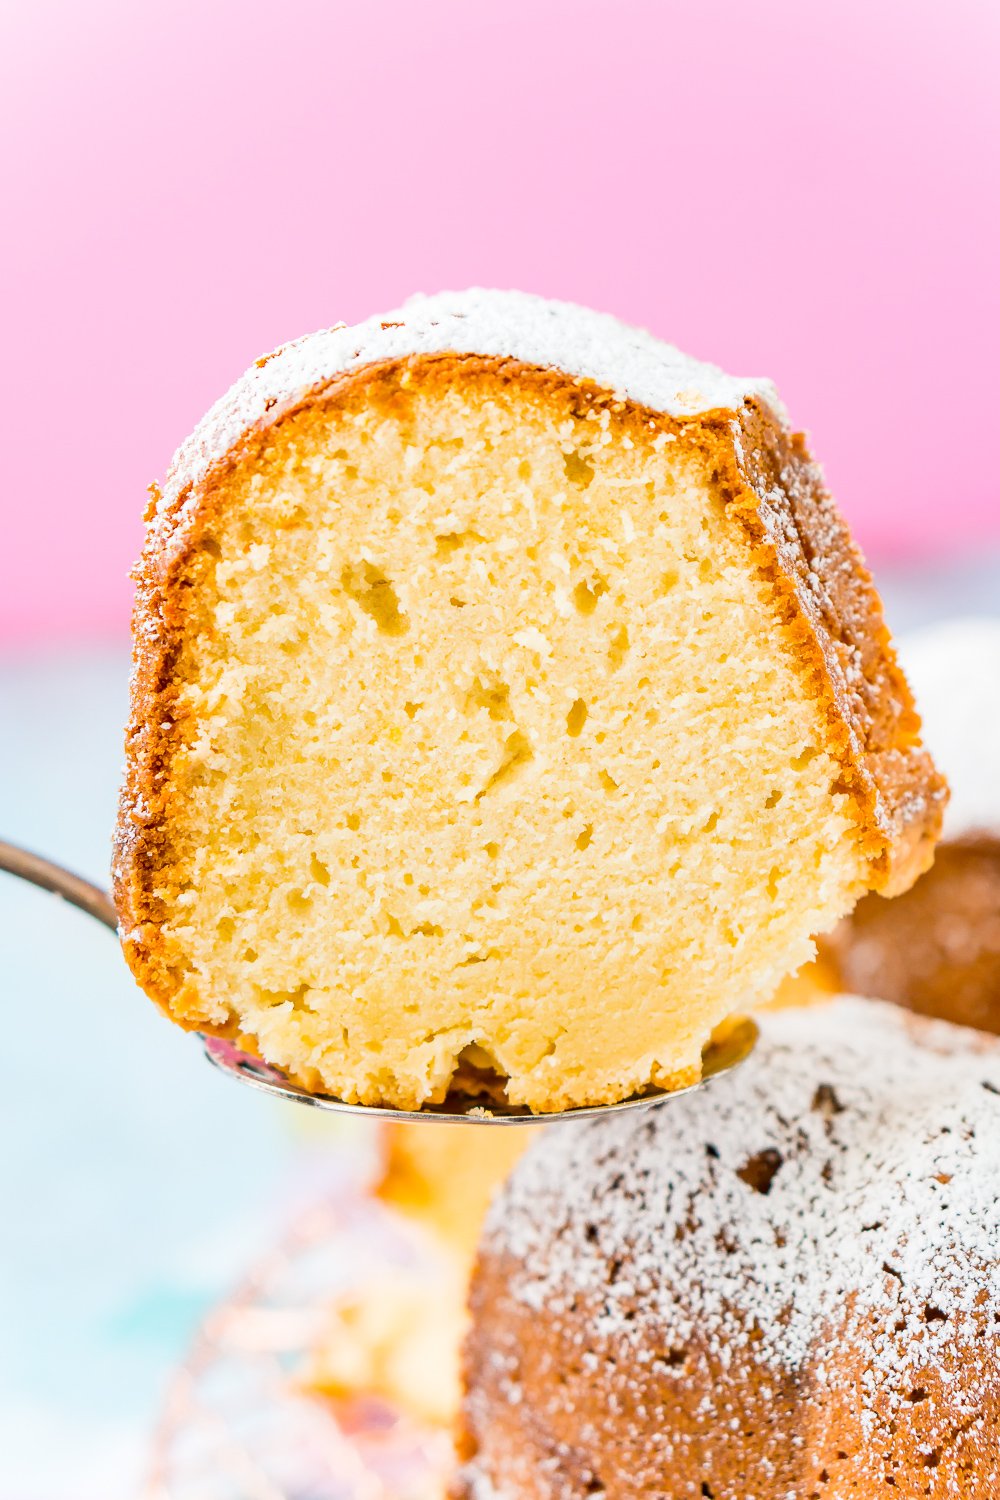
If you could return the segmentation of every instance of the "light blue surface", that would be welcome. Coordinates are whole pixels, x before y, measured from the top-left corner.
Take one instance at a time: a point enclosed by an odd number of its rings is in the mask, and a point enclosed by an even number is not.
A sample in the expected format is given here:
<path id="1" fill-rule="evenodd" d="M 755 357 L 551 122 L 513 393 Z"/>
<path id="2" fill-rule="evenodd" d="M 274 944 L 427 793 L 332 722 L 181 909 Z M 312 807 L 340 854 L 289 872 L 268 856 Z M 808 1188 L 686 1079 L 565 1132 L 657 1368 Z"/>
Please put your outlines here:
<path id="1" fill-rule="evenodd" d="M 307 1135 L 299 1111 L 221 1078 L 205 1061 L 196 1042 L 162 1019 L 135 987 L 111 933 L 59 900 L 0 874 L 0 970 L 6 1060 L 0 1157 L 0 1496 L 29 1500 L 115 1500 L 135 1493 L 150 1428 L 168 1372 L 182 1356 L 199 1317 L 278 1233 L 296 1201 L 322 1181 L 328 1153 L 332 1174 L 338 1150 L 312 1121 Z M 0 662 L 0 828 L 4 837 L 41 851 L 102 884 L 107 878 L 126 702 L 127 657 L 124 651 L 91 651 Z"/>

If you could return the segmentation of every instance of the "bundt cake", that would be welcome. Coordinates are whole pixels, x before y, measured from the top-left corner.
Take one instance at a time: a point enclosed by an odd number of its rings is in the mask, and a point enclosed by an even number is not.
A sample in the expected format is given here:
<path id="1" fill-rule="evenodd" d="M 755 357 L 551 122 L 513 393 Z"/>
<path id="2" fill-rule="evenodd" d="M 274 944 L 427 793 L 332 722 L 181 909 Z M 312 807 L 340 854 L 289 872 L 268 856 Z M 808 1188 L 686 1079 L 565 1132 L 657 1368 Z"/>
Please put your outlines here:
<path id="1" fill-rule="evenodd" d="M 924 1013 L 1000 1034 L 1000 620 L 969 619 L 936 626 L 910 638 L 901 649 L 921 706 L 927 740 L 953 791 L 933 865 L 898 901 L 887 901 L 877 894 L 867 895 L 822 944 L 824 964 L 838 985 L 864 995 L 882 997 Z"/>
<path id="2" fill-rule="evenodd" d="M 460 1475 L 453 1493 L 463 1500 L 849 1500 L 996 1497 L 1000 1482 L 1000 1045 L 976 1032 L 914 1017 L 878 1002 L 851 999 L 766 1015 L 757 1054 L 726 1082 L 675 1104 L 547 1130 L 515 1169 L 488 1216 L 471 1296 L 473 1327 L 466 1344 Z"/>
<path id="3" fill-rule="evenodd" d="M 142 987 L 181 1025 L 236 1038 L 305 1085 L 355 1102 L 413 1107 L 443 1099 L 456 1077 L 486 1081 L 535 1111 L 616 1100 L 646 1086 L 692 1082 L 712 1028 L 775 987 L 866 888 L 904 889 L 929 861 L 945 792 L 926 755 L 871 581 L 806 449 L 767 382 L 733 379 L 603 315 L 514 293 L 473 292 L 416 300 L 395 314 L 313 335 L 258 361 L 186 442 L 150 505 L 134 615 L 135 666 L 114 871 L 123 950 Z"/>

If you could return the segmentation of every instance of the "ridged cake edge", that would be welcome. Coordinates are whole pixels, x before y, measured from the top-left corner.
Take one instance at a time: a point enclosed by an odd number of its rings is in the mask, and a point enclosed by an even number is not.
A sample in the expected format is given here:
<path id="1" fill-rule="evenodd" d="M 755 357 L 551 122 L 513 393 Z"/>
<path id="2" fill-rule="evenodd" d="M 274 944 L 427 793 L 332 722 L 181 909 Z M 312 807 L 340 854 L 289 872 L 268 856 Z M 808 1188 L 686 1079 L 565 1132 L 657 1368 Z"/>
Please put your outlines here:
<path id="1" fill-rule="evenodd" d="M 237 1039 L 249 1050 L 256 1050 L 256 1039 L 240 1032 L 235 1016 L 221 1024 L 207 1013 L 210 997 L 202 1000 L 170 970 L 159 933 L 163 910 L 155 892 L 158 871 L 170 862 L 164 826 L 169 820 L 171 753 L 178 731 L 173 715 L 176 664 L 184 636 L 184 573 L 226 495 L 226 480 L 290 417 L 308 408 L 362 398 L 376 402 L 390 400 L 400 381 L 445 384 L 456 378 L 488 378 L 560 399 L 576 412 L 597 412 L 642 441 L 661 434 L 694 442 L 702 452 L 721 496 L 741 522 L 753 564 L 773 583 L 788 634 L 827 711 L 831 752 L 843 766 L 843 787 L 852 797 L 873 887 L 889 893 L 906 888 L 930 862 L 947 792 L 919 740 L 919 719 L 891 645 L 875 587 L 800 435 L 790 433 L 781 414 L 762 393 L 743 398 L 738 405 L 682 417 L 649 408 L 579 376 L 514 360 L 446 351 L 400 357 L 334 374 L 284 400 L 267 398 L 264 412 L 234 433 L 225 452 L 195 464 L 181 485 L 176 461 L 164 491 L 153 490 L 143 554 L 135 570 L 134 654 L 125 774 L 114 841 L 113 888 L 125 958 L 143 989 L 181 1025 Z"/>

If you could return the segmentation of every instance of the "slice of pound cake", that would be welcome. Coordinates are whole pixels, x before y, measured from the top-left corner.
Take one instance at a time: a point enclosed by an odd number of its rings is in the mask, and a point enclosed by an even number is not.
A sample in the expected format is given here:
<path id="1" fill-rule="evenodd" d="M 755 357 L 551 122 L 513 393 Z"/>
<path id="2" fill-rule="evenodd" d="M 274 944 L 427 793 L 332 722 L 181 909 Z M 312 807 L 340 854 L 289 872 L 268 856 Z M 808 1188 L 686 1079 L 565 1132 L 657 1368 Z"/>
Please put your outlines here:
<path id="1" fill-rule="evenodd" d="M 143 987 L 183 1026 L 235 1037 L 307 1085 L 353 1101 L 412 1107 L 442 1099 L 456 1077 L 484 1078 L 536 1111 L 618 1099 L 646 1086 L 691 1082 L 713 1027 L 774 989 L 866 888 L 904 889 L 929 862 L 945 792 L 920 744 L 911 696 L 895 662 L 873 585 L 807 451 L 766 381 L 734 379 L 606 316 L 518 294 L 479 291 L 417 300 L 385 318 L 315 334 L 258 361 L 185 443 L 150 507 L 134 617 L 135 668 L 114 882 L 126 957 Z"/>

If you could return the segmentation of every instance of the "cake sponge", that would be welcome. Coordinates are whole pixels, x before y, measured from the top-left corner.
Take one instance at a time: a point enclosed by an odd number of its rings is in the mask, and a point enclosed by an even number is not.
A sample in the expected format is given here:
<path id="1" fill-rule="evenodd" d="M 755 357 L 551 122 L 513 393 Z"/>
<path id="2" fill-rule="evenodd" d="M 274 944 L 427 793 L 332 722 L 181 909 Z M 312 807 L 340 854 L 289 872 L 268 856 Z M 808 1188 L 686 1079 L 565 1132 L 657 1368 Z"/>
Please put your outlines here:
<path id="1" fill-rule="evenodd" d="M 237 1038 L 307 1086 L 355 1102 L 417 1108 L 460 1084 L 486 1085 L 537 1111 L 618 1100 L 649 1085 L 673 1087 L 697 1079 L 703 1045 L 723 1019 L 767 996 L 866 888 L 902 889 L 928 864 L 945 797 L 890 645 L 875 590 L 818 473 L 768 382 L 735 380 L 603 315 L 512 293 L 475 292 L 423 299 L 381 319 L 312 336 L 259 361 L 186 443 L 151 505 L 134 615 L 135 667 L 114 883 L 125 953 L 142 986 L 181 1025 Z"/>

